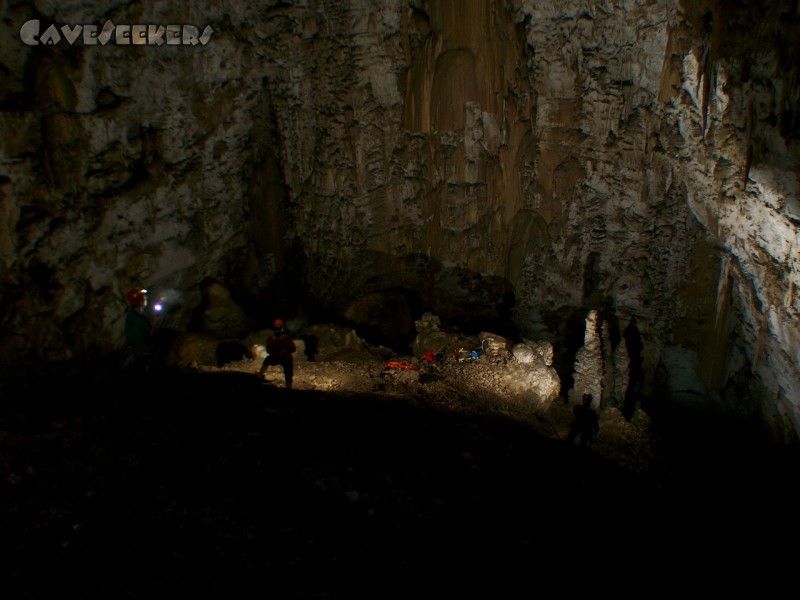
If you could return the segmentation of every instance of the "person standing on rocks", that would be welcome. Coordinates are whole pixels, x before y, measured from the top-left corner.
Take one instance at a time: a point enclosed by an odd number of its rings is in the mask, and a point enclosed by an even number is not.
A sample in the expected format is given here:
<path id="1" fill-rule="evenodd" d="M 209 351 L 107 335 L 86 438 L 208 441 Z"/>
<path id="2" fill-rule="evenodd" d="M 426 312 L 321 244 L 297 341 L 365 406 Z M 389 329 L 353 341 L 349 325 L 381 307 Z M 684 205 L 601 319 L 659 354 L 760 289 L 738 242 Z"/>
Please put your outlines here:
<path id="1" fill-rule="evenodd" d="M 568 440 L 572 445 L 578 436 L 580 436 L 580 446 L 587 449 L 591 444 L 599 431 L 599 421 L 597 413 L 591 406 L 593 398 L 592 394 L 584 393 L 582 397 L 582 403 L 574 407 L 573 412 L 575 418 L 568 435 Z"/>
<path id="2" fill-rule="evenodd" d="M 267 355 L 262 364 L 258 373 L 259 377 L 263 376 L 269 366 L 279 365 L 282 367 L 285 379 L 286 389 L 292 389 L 293 375 L 293 355 L 296 351 L 296 345 L 292 337 L 288 335 L 284 328 L 284 322 L 280 319 L 276 319 L 273 324 L 274 335 L 268 338 L 266 345 Z"/>

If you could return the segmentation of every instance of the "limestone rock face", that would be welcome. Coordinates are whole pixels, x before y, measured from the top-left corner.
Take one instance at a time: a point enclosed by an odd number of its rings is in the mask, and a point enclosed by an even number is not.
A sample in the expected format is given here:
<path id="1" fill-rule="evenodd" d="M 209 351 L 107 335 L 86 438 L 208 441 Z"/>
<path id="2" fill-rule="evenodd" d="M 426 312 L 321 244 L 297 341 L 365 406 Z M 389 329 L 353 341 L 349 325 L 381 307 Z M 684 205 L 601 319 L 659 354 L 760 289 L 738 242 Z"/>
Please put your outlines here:
<path id="1" fill-rule="evenodd" d="M 552 342 L 556 352 L 575 362 L 557 333 L 566 320 L 600 310 L 607 325 L 611 357 L 625 325 L 637 323 L 636 390 L 647 397 L 666 389 L 673 401 L 717 405 L 764 420 L 776 439 L 792 443 L 800 430 L 800 311 L 799 199 L 800 123 L 796 8 L 784 0 L 765 7 L 694 0 L 595 2 L 568 0 L 373 1 L 232 3 L 155 0 L 147 3 L 47 2 L 8 4 L 0 28 L 5 43 L 0 56 L 0 243 L 3 356 L 66 360 L 121 348 L 125 291 L 133 286 L 180 291 L 182 300 L 165 325 L 190 330 L 206 277 L 218 280 L 256 317 L 302 308 L 336 315 L 369 294 L 400 289 L 411 305 L 453 322 L 511 321 L 523 337 Z M 19 36 L 23 24 L 36 17 L 61 24 L 181 23 L 214 30 L 205 45 L 56 44 L 27 46 Z M 618 399 L 617 373 L 603 374 Z"/>
<path id="2" fill-rule="evenodd" d="M 231 337 L 236 338 L 245 334 L 254 328 L 254 322 L 231 296 L 230 291 L 217 281 L 211 281 L 203 284 L 203 301 L 196 311 L 196 328 L 200 331 L 219 338 Z"/>
<path id="3" fill-rule="evenodd" d="M 413 330 L 413 318 L 410 307 L 406 298 L 403 294 L 389 290 L 370 294 L 356 299 L 347 306 L 343 314 L 344 318 L 353 323 L 365 335 L 371 337 L 374 342 L 390 340 L 406 340 L 410 338 Z"/>
<path id="4" fill-rule="evenodd" d="M 509 389 L 522 395 L 538 410 L 545 411 L 559 398 L 561 391 L 561 382 L 554 368 L 546 366 L 541 360 L 535 360 L 528 364 L 517 363 L 511 363 L 503 369 L 505 382 Z"/>
<path id="5" fill-rule="evenodd" d="M 538 360 L 542 362 L 549 367 L 553 365 L 554 348 L 551 342 L 538 342 L 526 339 L 522 342 L 514 344 L 511 348 L 511 353 L 518 362 L 524 364 L 530 364 Z"/>
<path id="6" fill-rule="evenodd" d="M 417 334 L 411 345 L 412 354 L 418 358 L 424 356 L 427 352 L 431 352 L 435 354 L 443 353 L 451 347 L 457 344 L 457 336 L 440 329 L 441 321 L 439 317 L 429 312 L 425 312 L 415 323 Z"/>

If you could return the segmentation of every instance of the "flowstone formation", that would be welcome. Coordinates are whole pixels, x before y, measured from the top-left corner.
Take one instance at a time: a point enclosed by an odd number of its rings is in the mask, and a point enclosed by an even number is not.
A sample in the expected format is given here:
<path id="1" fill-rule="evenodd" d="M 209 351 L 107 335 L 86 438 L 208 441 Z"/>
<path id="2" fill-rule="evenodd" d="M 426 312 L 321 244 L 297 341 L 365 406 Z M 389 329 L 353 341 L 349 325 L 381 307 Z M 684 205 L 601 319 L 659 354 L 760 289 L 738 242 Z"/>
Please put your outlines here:
<path id="1" fill-rule="evenodd" d="M 0 95 L 0 241 L 3 356 L 65 361 L 121 351 L 125 291 L 132 286 L 177 290 L 181 299 L 164 318 L 175 331 L 193 330 L 193 311 L 204 302 L 203 281 L 221 281 L 249 318 L 264 321 L 303 310 L 327 320 L 358 312 L 380 333 L 406 331 L 426 311 L 476 332 L 507 327 L 524 338 L 552 343 L 562 380 L 571 376 L 584 331 L 572 332 L 593 310 L 602 316 L 603 362 L 620 366 L 602 373 L 603 401 L 628 407 L 663 394 L 670 403 L 762 421 L 774 441 L 794 444 L 800 427 L 800 352 L 797 164 L 800 159 L 797 58 L 798 16 L 793 1 L 755 8 L 736 3 L 627 0 L 620 2 L 477 0 L 456 3 L 400 0 L 286 3 L 155 2 L 9 4 L 0 25 L 3 43 Z M 170 23 L 214 30 L 205 45 L 27 45 L 19 32 L 31 18 L 58 24 Z M 406 315 L 374 323 L 375 298 L 396 298 Z"/>

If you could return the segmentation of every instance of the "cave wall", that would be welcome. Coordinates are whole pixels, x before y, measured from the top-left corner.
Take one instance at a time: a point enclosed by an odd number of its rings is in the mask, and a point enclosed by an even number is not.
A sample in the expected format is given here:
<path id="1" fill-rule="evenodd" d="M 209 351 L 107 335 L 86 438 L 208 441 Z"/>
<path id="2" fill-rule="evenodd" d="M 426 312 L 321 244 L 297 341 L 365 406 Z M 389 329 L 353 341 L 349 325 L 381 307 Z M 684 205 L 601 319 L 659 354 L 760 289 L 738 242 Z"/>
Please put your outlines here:
<path id="1" fill-rule="evenodd" d="M 3 354 L 63 360 L 122 347 L 123 294 L 132 284 L 175 293 L 169 325 L 185 329 L 207 278 L 223 281 L 243 305 L 264 315 L 295 310 L 301 303 L 329 314 L 342 313 L 351 302 L 380 289 L 405 290 L 423 306 L 450 320 L 510 314 L 521 335 L 559 340 L 563 324 L 597 310 L 620 333 L 634 323 L 641 338 L 645 395 L 667 386 L 675 401 L 762 416 L 777 437 L 790 442 L 800 427 L 798 295 L 798 154 L 797 9 L 794 2 L 777 2 L 755 20 L 747 3 L 468 0 L 218 3 L 163 2 L 22 2 L 3 5 L 0 104 L 0 239 Z M 26 45 L 18 38 L 21 25 L 32 18 L 58 23 L 189 23 L 215 30 L 206 46 Z M 756 395 L 731 386 L 755 374 L 764 391 Z"/>

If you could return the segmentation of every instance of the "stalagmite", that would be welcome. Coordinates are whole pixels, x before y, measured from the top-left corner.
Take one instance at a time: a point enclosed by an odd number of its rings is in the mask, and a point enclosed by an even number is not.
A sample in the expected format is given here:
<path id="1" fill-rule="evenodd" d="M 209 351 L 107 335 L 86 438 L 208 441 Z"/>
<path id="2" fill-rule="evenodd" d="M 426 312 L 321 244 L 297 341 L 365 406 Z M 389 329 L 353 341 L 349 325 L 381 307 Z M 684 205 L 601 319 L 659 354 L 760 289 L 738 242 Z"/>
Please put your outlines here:
<path id="1" fill-rule="evenodd" d="M 574 386 L 568 395 L 569 404 L 579 404 L 583 394 L 588 393 L 593 395 L 592 408 L 598 409 L 602 400 L 603 386 L 603 363 L 602 346 L 598 329 L 598 315 L 596 310 L 591 310 L 586 317 L 585 324 L 584 342 L 583 346 L 576 354 L 574 380 Z"/>

